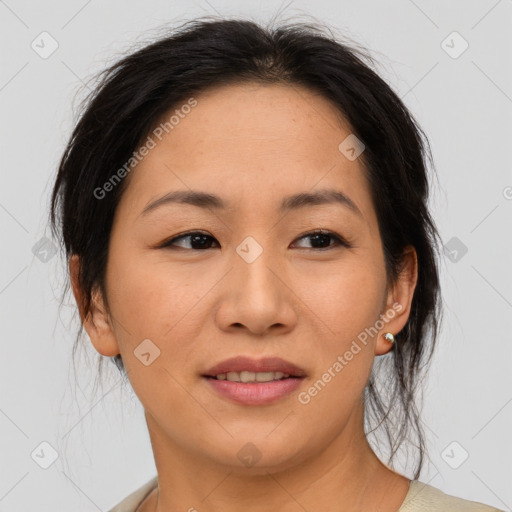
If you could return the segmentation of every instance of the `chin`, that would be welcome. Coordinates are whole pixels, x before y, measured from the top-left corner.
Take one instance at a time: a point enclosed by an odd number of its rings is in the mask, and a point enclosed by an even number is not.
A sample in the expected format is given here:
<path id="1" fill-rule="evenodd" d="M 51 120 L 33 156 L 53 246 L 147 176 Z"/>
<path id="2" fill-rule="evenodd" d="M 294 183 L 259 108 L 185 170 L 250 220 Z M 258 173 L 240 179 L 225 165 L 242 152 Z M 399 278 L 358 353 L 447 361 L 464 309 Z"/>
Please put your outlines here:
<path id="1" fill-rule="evenodd" d="M 217 452 L 209 454 L 215 463 L 226 466 L 234 473 L 241 475 L 263 475 L 284 471 L 303 462 L 306 457 L 305 448 L 302 443 L 291 440 L 284 430 L 279 435 L 275 432 L 268 435 L 268 431 L 261 433 L 252 432 L 252 435 L 240 436 L 235 436 L 227 442 L 216 444 Z"/>

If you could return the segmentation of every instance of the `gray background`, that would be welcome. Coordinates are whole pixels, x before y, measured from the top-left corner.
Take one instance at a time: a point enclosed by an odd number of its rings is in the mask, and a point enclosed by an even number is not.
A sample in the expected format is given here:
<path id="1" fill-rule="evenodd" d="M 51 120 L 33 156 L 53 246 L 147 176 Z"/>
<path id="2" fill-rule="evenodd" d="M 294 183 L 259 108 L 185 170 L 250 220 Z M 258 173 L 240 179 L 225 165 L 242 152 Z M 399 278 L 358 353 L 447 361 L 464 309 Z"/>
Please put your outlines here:
<path id="1" fill-rule="evenodd" d="M 445 319 L 437 352 L 425 390 L 425 417 L 430 461 L 420 479 L 451 494 L 512 510 L 512 448 L 510 437 L 512 422 L 511 338 L 512 284 L 510 265 L 512 250 L 512 188 L 511 153 L 512 89 L 511 0 L 451 1 L 394 0 L 390 1 L 241 2 L 216 0 L 189 2 L 147 0 L 134 2 L 87 0 L 32 2 L 10 0 L 0 1 L 0 26 L 1 59 L 0 102 L 2 110 L 0 215 L 1 233 L 0 307 L 2 334 L 0 425 L 0 511 L 106 510 L 156 474 L 141 407 L 129 386 L 123 384 L 114 366 L 105 373 L 104 386 L 93 390 L 97 353 L 90 346 L 78 356 L 76 374 L 72 368 L 71 351 L 77 325 L 73 318 L 74 305 L 69 296 L 60 310 L 58 304 L 65 278 L 61 257 L 53 254 L 43 237 L 48 235 L 46 216 L 51 182 L 74 119 L 72 108 L 88 89 L 82 83 L 122 55 L 135 41 L 145 40 L 165 23 L 177 23 L 202 14 L 241 15 L 264 21 L 281 10 L 283 18 L 324 21 L 368 48 L 380 64 L 379 72 L 394 87 L 429 135 L 439 176 L 431 205 L 447 250 L 442 266 Z M 58 456 L 46 470 L 40 466 L 49 461 L 51 450 L 41 442 L 49 442 Z M 52 38 L 59 44 L 55 52 L 43 59 L 40 52 L 51 50 Z M 403 456 L 402 471 L 412 476 Z"/>

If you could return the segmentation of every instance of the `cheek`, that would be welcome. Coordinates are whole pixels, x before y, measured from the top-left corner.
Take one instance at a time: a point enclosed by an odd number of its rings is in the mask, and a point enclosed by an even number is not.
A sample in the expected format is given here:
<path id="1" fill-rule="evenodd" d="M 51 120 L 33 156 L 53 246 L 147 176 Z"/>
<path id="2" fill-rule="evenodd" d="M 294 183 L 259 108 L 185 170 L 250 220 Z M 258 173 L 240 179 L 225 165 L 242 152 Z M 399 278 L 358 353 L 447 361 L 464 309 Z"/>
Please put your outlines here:
<path id="1" fill-rule="evenodd" d="M 123 258 L 119 257 L 121 251 L 111 250 L 111 258 L 107 272 L 107 283 L 110 303 L 113 310 L 122 322 L 131 327 L 130 331 L 139 336 L 159 339 L 180 320 L 201 297 L 202 280 L 194 280 L 185 272 L 167 262 L 156 262 L 135 253 Z"/>
<path id="2" fill-rule="evenodd" d="M 107 271 L 107 290 L 111 309 L 115 317 L 115 333 L 126 370 L 129 374 L 132 387 L 141 401 L 153 414 L 165 403 L 184 411 L 189 409 L 190 397 L 173 377 L 179 374 L 187 361 L 192 360 L 191 356 L 195 347 L 193 340 L 197 338 L 197 332 L 202 324 L 196 321 L 194 315 L 201 314 L 201 308 L 195 305 L 211 285 L 205 284 L 199 279 L 193 280 L 190 275 L 166 262 L 152 262 L 134 251 L 128 257 L 128 251 L 123 251 L 113 248 Z M 148 366 L 144 365 L 136 354 L 137 348 L 147 338 L 155 345 L 146 344 L 151 359 L 155 358 Z"/>
<path id="3" fill-rule="evenodd" d="M 336 271 L 321 273 L 315 276 L 309 276 L 304 288 L 310 290 L 311 302 L 306 303 L 321 321 L 318 326 L 323 332 L 322 342 L 316 354 L 319 360 L 317 378 L 321 381 L 318 385 L 318 400 L 314 399 L 317 407 L 329 407 L 329 403 L 338 402 L 340 395 L 344 397 L 337 413 L 341 415 L 356 403 L 369 378 L 374 359 L 374 338 L 375 332 L 372 328 L 380 317 L 382 303 L 385 296 L 386 278 L 384 265 L 379 260 L 362 257 L 347 258 L 346 264 L 337 266 Z"/>
<path id="4" fill-rule="evenodd" d="M 325 277 L 323 284 L 330 287 L 321 286 L 317 283 L 314 289 L 316 294 L 313 308 L 322 321 L 324 335 L 315 352 L 316 372 L 302 395 L 298 397 L 299 409 L 307 412 L 302 419 L 302 430 L 316 431 L 315 417 L 323 417 L 324 428 L 334 435 L 339 429 L 341 424 L 348 419 L 356 407 L 360 405 L 361 397 L 370 376 L 374 358 L 374 333 L 371 328 L 379 318 L 385 285 L 385 275 L 376 266 L 361 264 L 347 266 L 347 270 Z M 332 413 L 325 415 L 326 409 Z"/>
<path id="5" fill-rule="evenodd" d="M 336 343 L 348 342 L 366 328 L 374 324 L 378 320 L 386 289 L 386 279 L 384 266 L 375 261 L 357 257 L 351 257 L 333 267 L 331 271 L 323 269 L 316 272 L 301 272 L 302 288 L 304 292 L 305 302 L 324 324 L 322 331 L 326 333 L 328 339 L 335 339 Z"/>

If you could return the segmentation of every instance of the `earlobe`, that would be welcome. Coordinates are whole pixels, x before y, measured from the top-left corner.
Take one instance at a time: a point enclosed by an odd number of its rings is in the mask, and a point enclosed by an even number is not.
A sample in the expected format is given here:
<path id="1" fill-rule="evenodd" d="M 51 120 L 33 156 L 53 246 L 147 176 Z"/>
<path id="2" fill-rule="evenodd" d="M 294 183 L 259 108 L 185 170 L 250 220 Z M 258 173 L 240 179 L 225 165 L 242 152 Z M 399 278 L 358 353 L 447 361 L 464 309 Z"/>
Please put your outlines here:
<path id="1" fill-rule="evenodd" d="M 81 321 L 93 345 L 98 352 L 103 355 L 112 357 L 120 353 L 118 345 L 109 315 L 101 293 L 98 289 L 93 290 L 91 298 L 89 311 L 85 311 L 84 292 L 81 287 L 79 281 L 80 260 L 78 255 L 72 255 L 69 262 L 69 266 L 70 278 L 74 296 L 79 310 Z"/>
<path id="2" fill-rule="evenodd" d="M 388 291 L 385 309 L 382 313 L 384 322 L 384 326 L 380 329 L 375 348 L 376 355 L 382 355 L 388 353 L 393 347 L 395 341 L 391 342 L 391 336 L 386 336 L 389 332 L 394 337 L 403 329 L 406 324 L 410 314 L 413 297 L 417 282 L 418 274 L 417 254 L 413 246 L 408 246 L 404 251 L 402 268 L 400 273 L 395 282 L 390 287 Z"/>

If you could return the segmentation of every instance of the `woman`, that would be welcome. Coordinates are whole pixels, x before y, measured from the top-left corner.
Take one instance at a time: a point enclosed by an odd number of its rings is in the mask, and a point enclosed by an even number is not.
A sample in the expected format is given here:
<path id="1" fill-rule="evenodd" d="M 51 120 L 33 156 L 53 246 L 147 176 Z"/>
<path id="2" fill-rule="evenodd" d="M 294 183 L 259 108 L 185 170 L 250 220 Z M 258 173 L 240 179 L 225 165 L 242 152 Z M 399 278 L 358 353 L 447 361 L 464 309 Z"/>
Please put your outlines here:
<path id="1" fill-rule="evenodd" d="M 301 24 L 266 29 L 248 20 L 194 20 L 164 38 L 133 53 L 106 71 L 77 125 L 63 157 L 53 192 L 51 219 L 68 256 L 71 283 L 85 330 L 96 350 L 125 372 L 144 408 L 158 475 L 115 507 L 111 511 L 260 511 L 331 510 L 358 511 L 497 510 L 486 505 L 450 496 L 418 479 L 424 457 L 424 440 L 414 399 L 419 377 L 431 359 L 439 324 L 438 235 L 428 209 L 428 142 L 403 103 L 370 67 L 365 54 L 324 34 L 318 27 Z M 383 463 L 370 446 L 367 436 L 383 423 L 391 450 L 389 465 L 411 429 L 418 438 L 418 460 L 412 480 Z"/>

